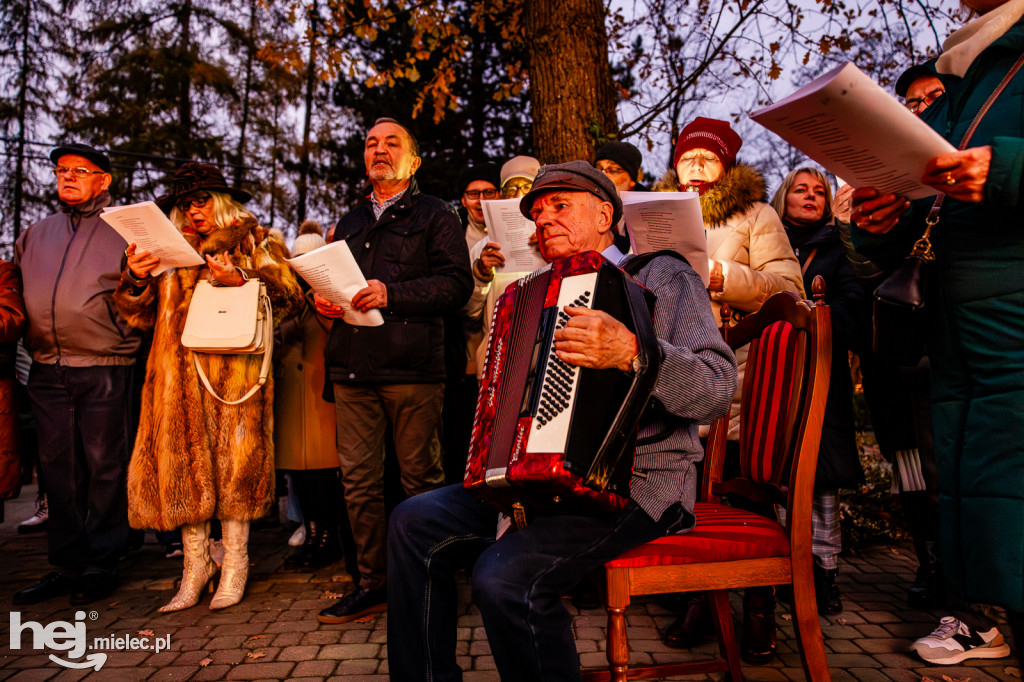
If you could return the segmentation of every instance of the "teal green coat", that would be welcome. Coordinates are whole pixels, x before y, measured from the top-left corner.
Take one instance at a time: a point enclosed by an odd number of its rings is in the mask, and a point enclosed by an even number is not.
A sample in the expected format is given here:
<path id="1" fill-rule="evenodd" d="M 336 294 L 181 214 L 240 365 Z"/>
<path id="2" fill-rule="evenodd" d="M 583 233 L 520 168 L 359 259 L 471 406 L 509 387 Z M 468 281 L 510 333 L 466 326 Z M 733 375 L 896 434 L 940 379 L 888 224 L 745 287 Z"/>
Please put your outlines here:
<path id="1" fill-rule="evenodd" d="M 933 423 L 940 490 L 943 567 L 949 580 L 974 601 L 999 604 L 1016 611 L 1024 611 L 1024 74 L 1015 77 L 980 124 L 968 147 L 992 145 L 993 155 L 983 203 L 973 204 L 947 199 L 932 238 L 937 257 L 929 291 L 931 360 L 933 371 Z M 925 120 L 956 147 L 977 112 L 1024 49 L 1024 24 L 1022 20 L 978 57 L 963 78 L 940 75 L 947 91 L 924 112 Z M 913 241 L 923 233 L 925 216 L 934 199 L 917 200 L 890 234 L 876 236 L 855 229 L 854 242 L 865 255 L 891 265 L 907 254 Z"/>

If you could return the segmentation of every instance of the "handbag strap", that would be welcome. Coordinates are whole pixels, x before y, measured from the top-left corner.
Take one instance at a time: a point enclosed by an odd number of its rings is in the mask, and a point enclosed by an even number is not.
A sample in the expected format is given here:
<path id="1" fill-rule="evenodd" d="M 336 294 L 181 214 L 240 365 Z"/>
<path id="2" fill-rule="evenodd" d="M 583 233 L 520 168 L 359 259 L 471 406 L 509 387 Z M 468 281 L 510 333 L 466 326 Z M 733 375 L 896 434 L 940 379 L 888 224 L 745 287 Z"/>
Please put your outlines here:
<path id="1" fill-rule="evenodd" d="M 957 150 L 964 150 L 983 118 L 997 99 L 1024 64 L 1024 53 L 1022 53 L 987 99 L 972 121 L 960 142 Z M 930 236 L 931 229 L 938 223 L 940 210 L 946 196 L 944 192 L 939 192 L 926 218 L 926 229 L 923 235 L 914 245 L 910 255 L 927 260 L 934 260 L 934 254 L 931 249 Z"/>
<path id="2" fill-rule="evenodd" d="M 261 295 L 261 302 L 264 312 L 263 320 L 264 330 L 264 347 L 263 358 L 258 381 L 247 393 L 237 400 L 229 401 L 219 396 L 212 386 L 199 360 L 198 353 L 192 350 L 194 363 L 204 388 L 215 398 L 226 405 L 234 405 L 242 403 L 254 395 L 258 390 L 264 386 L 269 376 L 272 358 L 273 341 L 272 336 L 273 323 L 272 318 L 272 311 L 269 296 Z"/>

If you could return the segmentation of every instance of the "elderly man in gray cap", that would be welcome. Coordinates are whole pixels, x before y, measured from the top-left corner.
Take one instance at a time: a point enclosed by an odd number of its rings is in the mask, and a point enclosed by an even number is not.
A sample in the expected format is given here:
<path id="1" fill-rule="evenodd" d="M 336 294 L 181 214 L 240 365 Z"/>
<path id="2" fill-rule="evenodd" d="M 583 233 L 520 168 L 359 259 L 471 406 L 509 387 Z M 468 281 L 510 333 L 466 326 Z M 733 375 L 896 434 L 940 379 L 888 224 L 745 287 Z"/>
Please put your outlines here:
<path id="1" fill-rule="evenodd" d="M 559 598 L 591 569 L 633 547 L 670 532 L 693 526 L 696 480 L 694 464 L 703 456 L 696 427 L 726 413 L 736 384 L 736 361 L 716 329 L 700 277 L 681 259 L 661 255 L 648 261 L 634 277 L 658 296 L 653 323 L 662 357 L 653 394 L 655 408 L 641 420 L 639 438 L 656 434 L 666 437 L 636 449 L 629 505 L 625 510 L 591 515 L 537 515 L 524 528 L 497 536 L 498 512 L 456 484 L 409 499 L 396 508 L 391 519 L 388 550 L 389 602 L 389 672 L 394 680 L 460 680 L 462 673 L 456 661 L 456 594 L 454 574 L 459 567 L 473 566 L 473 598 L 479 608 L 501 679 L 579 680 L 579 662 L 571 629 L 571 617 Z M 621 216 L 621 202 L 611 181 L 587 162 L 579 161 L 542 167 L 519 208 L 535 223 L 541 253 L 550 263 L 585 251 L 598 251 L 615 264 L 627 260 L 613 245 L 612 228 Z M 565 362 L 578 366 L 632 371 L 637 341 L 623 324 L 602 311 L 568 306 L 569 323 L 555 334 L 555 352 Z"/>
<path id="2" fill-rule="evenodd" d="M 34 358 L 27 386 L 39 435 L 40 466 L 46 481 L 49 509 L 49 559 L 56 569 L 35 585 L 14 594 L 14 604 L 30 604 L 71 593 L 71 604 L 86 604 L 106 597 L 117 587 L 116 565 L 128 538 L 127 499 L 127 469 L 133 440 L 135 416 L 131 409 L 134 366 L 142 334 L 126 325 L 110 298 L 121 277 L 124 240 L 99 217 L 102 209 L 110 204 L 110 161 L 105 154 L 84 144 L 74 143 L 60 146 L 50 154 L 62 210 L 31 225 L 16 242 L 15 262 L 21 269 L 28 322 L 24 343 Z"/>

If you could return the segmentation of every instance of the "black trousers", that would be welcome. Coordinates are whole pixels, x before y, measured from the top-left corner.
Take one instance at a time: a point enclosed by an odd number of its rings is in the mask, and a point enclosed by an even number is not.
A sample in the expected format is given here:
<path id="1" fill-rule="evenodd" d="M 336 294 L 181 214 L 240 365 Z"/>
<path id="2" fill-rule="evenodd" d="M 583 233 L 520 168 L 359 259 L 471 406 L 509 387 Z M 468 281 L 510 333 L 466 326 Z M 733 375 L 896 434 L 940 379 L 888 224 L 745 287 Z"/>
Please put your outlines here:
<path id="1" fill-rule="evenodd" d="M 129 531 L 127 512 L 127 470 L 135 434 L 135 417 L 131 405 L 134 368 L 130 366 L 69 367 L 33 363 L 27 386 L 39 435 L 40 465 L 46 479 L 49 510 L 48 540 L 50 564 L 74 574 L 92 571 L 113 571 L 126 543 Z"/>

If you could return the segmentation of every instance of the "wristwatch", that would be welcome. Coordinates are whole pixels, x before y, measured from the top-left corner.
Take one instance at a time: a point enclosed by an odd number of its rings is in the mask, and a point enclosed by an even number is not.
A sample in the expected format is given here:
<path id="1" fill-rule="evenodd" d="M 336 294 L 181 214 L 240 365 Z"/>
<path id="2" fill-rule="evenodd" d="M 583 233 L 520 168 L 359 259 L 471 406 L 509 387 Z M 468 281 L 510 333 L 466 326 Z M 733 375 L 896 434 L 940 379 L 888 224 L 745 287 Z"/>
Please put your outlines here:
<path id="1" fill-rule="evenodd" d="M 641 358 L 641 353 L 638 351 L 631 360 L 631 370 L 633 374 L 637 374 L 644 368 L 644 364 Z"/>

